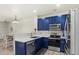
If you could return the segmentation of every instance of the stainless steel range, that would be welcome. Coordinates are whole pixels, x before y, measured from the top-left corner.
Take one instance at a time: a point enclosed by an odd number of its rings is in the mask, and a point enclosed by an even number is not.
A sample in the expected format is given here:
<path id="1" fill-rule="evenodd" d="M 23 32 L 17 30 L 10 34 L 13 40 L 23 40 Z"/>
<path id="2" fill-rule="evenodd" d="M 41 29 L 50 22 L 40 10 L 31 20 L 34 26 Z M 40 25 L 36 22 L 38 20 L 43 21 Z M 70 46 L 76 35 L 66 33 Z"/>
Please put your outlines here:
<path id="1" fill-rule="evenodd" d="M 60 45 L 60 39 L 62 35 L 61 26 L 61 24 L 50 24 L 49 28 L 50 34 L 49 40 L 48 43 L 48 49 L 53 50 L 60 51 L 60 47 L 59 49 Z"/>

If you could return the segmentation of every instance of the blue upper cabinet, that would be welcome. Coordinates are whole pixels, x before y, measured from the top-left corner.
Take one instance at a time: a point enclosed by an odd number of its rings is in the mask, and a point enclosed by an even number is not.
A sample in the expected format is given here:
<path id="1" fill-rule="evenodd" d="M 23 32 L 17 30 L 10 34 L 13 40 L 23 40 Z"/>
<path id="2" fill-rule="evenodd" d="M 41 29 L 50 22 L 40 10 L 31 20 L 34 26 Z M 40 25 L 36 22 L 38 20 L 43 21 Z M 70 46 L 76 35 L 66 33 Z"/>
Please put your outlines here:
<path id="1" fill-rule="evenodd" d="M 60 22 L 60 17 L 58 16 L 51 16 L 53 17 L 49 17 L 49 24 L 59 24 Z"/>
<path id="2" fill-rule="evenodd" d="M 38 30 L 43 30 L 43 25 L 44 27 L 43 23 L 43 19 L 39 18 L 41 19 L 38 19 L 37 27 L 38 25 L 37 29 L 38 27 Z"/>
<path id="3" fill-rule="evenodd" d="M 63 32 L 64 28 L 66 19 L 68 15 L 68 14 L 59 16 L 54 16 L 43 18 L 39 18 L 38 21 L 38 30 L 47 30 L 45 31 L 49 30 L 49 24 L 61 24 L 61 29 Z"/>
<path id="4" fill-rule="evenodd" d="M 49 19 L 45 19 L 44 22 L 44 30 L 49 30 Z"/>
<path id="5" fill-rule="evenodd" d="M 60 22 L 60 17 L 58 16 L 52 16 L 52 17 L 40 18 L 38 20 L 38 30 L 44 30 L 48 31 L 49 29 L 49 24 L 59 24 Z"/>
<path id="6" fill-rule="evenodd" d="M 61 30 L 64 30 L 65 24 L 68 14 L 66 15 L 62 15 L 60 20 L 61 24 Z"/>
<path id="7" fill-rule="evenodd" d="M 47 30 L 45 31 L 49 30 L 49 20 L 45 18 L 44 19 L 40 18 L 39 20 L 38 18 L 38 30 Z"/>

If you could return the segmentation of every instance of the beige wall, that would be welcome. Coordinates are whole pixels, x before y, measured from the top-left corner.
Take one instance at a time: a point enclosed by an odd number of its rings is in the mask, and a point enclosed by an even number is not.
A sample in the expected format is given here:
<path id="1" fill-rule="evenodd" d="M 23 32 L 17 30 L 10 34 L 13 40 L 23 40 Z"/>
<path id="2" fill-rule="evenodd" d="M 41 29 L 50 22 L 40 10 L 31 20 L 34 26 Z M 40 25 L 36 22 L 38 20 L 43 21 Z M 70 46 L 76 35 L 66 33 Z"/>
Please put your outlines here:
<path id="1" fill-rule="evenodd" d="M 24 18 L 21 20 L 20 20 L 18 24 L 12 24 L 13 28 L 13 34 L 24 34 L 34 32 L 34 30 L 37 26 L 37 22 L 36 21 L 37 19 L 33 17 L 28 17 L 30 18 Z"/>
<path id="2" fill-rule="evenodd" d="M 4 34 L 5 35 L 9 33 L 9 23 L 7 22 L 0 22 L 0 39 L 4 38 Z"/>

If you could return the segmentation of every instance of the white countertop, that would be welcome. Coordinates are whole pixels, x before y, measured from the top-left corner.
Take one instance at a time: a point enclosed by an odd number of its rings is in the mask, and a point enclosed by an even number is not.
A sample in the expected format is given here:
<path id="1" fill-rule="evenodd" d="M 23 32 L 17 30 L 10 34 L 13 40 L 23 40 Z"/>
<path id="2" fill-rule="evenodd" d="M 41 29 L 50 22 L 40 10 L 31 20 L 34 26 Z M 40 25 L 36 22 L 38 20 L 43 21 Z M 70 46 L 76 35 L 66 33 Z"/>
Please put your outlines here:
<path id="1" fill-rule="evenodd" d="M 37 39 L 38 38 L 32 38 L 28 37 L 30 38 L 24 38 L 26 39 L 21 38 L 23 39 L 19 38 L 16 38 L 15 41 L 24 42 L 26 42 Z"/>
<path id="2" fill-rule="evenodd" d="M 33 38 L 25 36 L 20 36 L 18 37 L 14 37 L 14 41 L 25 42 L 26 42 L 37 39 L 38 38 L 40 37 L 34 38 Z"/>
<path id="3" fill-rule="evenodd" d="M 15 36 L 14 37 L 14 41 L 25 42 L 26 42 L 37 39 L 43 37 L 49 37 L 47 36 L 42 36 L 40 35 L 35 38 L 31 38 L 30 36 L 24 35 L 17 35 Z"/>
<path id="4" fill-rule="evenodd" d="M 34 35 L 33 36 L 33 37 L 36 36 L 36 38 L 31 38 L 31 36 L 26 34 L 21 34 L 15 35 L 13 36 L 14 40 L 15 41 L 26 42 L 37 39 L 43 37 L 47 37 L 51 39 L 50 36 L 51 35 L 46 33 L 42 33 L 38 34 L 38 33 Z M 60 38 L 64 38 L 66 37 L 62 37 Z M 54 37 L 54 39 L 55 39 L 55 38 Z M 57 38 L 56 37 L 56 39 L 57 39 Z"/>

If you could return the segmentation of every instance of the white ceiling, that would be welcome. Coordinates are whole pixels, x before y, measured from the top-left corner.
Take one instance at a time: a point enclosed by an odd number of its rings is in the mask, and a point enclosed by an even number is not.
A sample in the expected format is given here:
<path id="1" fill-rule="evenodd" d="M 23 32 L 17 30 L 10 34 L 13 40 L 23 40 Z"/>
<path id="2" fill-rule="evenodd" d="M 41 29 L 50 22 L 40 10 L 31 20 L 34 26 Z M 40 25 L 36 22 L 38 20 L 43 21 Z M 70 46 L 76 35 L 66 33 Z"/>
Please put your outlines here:
<path id="1" fill-rule="evenodd" d="M 68 5 L 64 4 L 63 4 L 59 7 L 56 6 L 56 4 L 0 4 L 0 21 L 3 21 L 8 20 L 9 21 L 12 16 L 13 18 L 16 14 L 17 17 L 29 17 L 33 15 L 34 15 L 33 10 L 37 10 L 37 15 L 40 16 L 53 13 L 53 11 L 54 13 L 56 8 L 58 12 L 59 10 L 59 12 L 65 10 L 63 11 L 69 10 L 69 9 L 78 7 L 79 5 L 77 4 L 73 5 L 75 4 L 66 4 Z"/>

